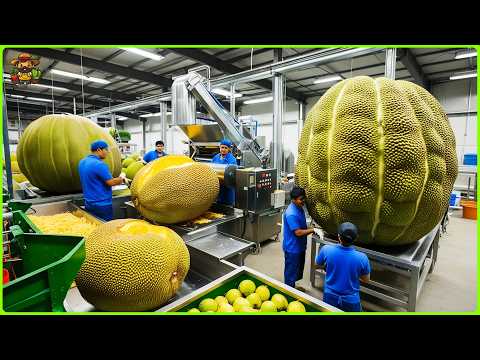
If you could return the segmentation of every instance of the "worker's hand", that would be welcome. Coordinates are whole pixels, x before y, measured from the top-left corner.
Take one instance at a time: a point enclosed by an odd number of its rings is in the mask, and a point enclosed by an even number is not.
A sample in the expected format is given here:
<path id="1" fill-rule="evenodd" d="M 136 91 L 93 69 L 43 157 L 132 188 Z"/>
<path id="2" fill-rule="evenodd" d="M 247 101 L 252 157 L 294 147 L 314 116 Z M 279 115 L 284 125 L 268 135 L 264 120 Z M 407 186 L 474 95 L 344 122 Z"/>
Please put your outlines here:
<path id="1" fill-rule="evenodd" d="M 314 228 L 314 232 L 320 239 L 321 240 L 323 241 L 324 237 L 323 230 L 320 228 Z"/>

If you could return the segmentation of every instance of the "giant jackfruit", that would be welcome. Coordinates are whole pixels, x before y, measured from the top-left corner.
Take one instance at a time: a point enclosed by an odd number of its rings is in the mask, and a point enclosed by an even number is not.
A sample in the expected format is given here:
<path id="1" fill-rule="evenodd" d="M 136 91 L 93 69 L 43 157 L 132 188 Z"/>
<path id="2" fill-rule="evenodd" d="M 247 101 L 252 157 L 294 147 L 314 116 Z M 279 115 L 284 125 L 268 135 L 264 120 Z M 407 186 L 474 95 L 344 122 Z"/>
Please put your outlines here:
<path id="1" fill-rule="evenodd" d="M 415 242 L 430 231 L 441 219 L 447 208 L 450 195 L 458 171 L 454 135 L 445 113 L 436 99 L 426 90 L 410 82 L 360 76 L 342 81 L 330 88 L 313 107 L 309 113 L 299 141 L 299 153 L 295 182 L 306 190 L 308 211 L 317 223 L 330 233 L 335 233 L 337 225 L 348 220 L 357 225 L 360 232 L 359 243 L 393 246 Z"/>
<path id="2" fill-rule="evenodd" d="M 150 224 L 146 221 L 133 219 L 112 220 L 99 226 L 85 240 L 86 257 L 75 281 L 82 296 L 98 310 L 107 311 L 145 311 L 159 308 L 175 295 L 188 272 L 190 264 L 189 252 L 182 238 L 169 228 Z"/>
<path id="3" fill-rule="evenodd" d="M 161 223 L 170 224 L 194 219 L 209 209 L 219 192 L 219 183 L 216 173 L 208 165 L 196 162 L 185 156 L 175 155 L 167 155 L 151 162 L 139 170 L 135 176 L 131 186 L 132 200 L 136 208 L 145 218 Z"/>

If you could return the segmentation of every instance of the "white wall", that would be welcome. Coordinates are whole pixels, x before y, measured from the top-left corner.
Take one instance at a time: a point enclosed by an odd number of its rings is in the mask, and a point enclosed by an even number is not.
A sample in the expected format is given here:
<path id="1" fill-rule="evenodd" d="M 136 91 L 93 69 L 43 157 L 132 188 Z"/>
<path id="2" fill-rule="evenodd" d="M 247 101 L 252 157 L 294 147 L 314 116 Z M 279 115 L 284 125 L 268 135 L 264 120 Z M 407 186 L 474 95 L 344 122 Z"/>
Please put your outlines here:
<path id="1" fill-rule="evenodd" d="M 475 79 L 469 81 L 465 80 L 451 81 L 433 86 L 432 94 L 438 99 L 449 117 L 450 123 L 456 138 L 457 156 L 459 164 L 463 164 L 463 155 L 466 153 L 477 153 L 477 115 L 461 116 L 450 114 L 457 112 L 468 112 L 468 105 L 469 83 L 471 81 L 471 86 L 470 111 L 477 111 L 477 83 Z"/>

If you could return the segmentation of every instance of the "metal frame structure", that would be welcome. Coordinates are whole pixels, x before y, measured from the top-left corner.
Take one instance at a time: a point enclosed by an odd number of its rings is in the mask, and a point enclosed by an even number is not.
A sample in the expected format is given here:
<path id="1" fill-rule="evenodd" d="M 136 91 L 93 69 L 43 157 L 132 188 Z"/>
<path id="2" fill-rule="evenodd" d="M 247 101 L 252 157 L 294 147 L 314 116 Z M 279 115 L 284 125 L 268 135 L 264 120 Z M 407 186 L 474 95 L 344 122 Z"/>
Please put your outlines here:
<path id="1" fill-rule="evenodd" d="M 371 279 L 369 283 L 360 285 L 360 292 L 367 294 L 391 304 L 405 308 L 410 312 L 414 312 L 416 308 L 416 304 L 428 274 L 432 273 L 434 268 L 438 252 L 440 233 L 440 223 L 433 230 L 415 243 L 407 247 L 403 247 L 399 250 L 394 248 L 388 249 L 377 249 L 354 245 L 355 249 L 366 254 L 370 261 L 372 270 Z M 329 244 L 336 244 L 337 242 L 333 239 L 328 238 L 320 239 L 317 235 L 313 235 L 311 246 L 311 263 L 310 280 L 312 287 L 316 287 L 316 276 L 320 275 L 323 283 L 325 274 L 324 270 L 316 269 L 315 259 L 318 252 L 322 246 Z M 402 277 L 406 282 L 406 288 L 395 284 L 388 283 L 383 280 L 375 278 L 375 271 L 386 271 Z"/>

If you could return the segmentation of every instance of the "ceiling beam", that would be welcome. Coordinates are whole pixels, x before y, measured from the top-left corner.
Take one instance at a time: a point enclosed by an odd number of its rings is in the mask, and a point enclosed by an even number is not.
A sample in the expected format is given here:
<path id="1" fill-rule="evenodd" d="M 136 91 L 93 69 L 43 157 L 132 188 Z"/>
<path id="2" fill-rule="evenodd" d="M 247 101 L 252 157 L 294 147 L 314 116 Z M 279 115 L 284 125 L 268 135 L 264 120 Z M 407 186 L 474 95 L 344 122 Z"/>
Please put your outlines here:
<path id="1" fill-rule="evenodd" d="M 22 90 L 18 90 L 14 88 L 9 88 L 8 94 L 17 95 L 28 97 L 35 97 L 49 100 L 53 99 L 51 95 L 46 95 L 41 93 Z M 85 104 L 88 104 L 100 107 L 107 107 L 110 105 L 115 105 L 119 103 L 114 103 L 110 104 L 107 102 L 97 100 L 85 99 Z M 64 102 L 69 103 L 73 102 L 72 97 L 54 95 L 53 97 L 54 101 Z M 82 102 L 81 95 L 80 98 L 77 102 L 77 107 L 81 106 Z"/>
<path id="2" fill-rule="evenodd" d="M 204 52 L 198 49 L 184 48 L 176 48 L 171 50 L 180 55 L 185 56 L 193 60 L 201 62 L 214 68 L 225 73 L 232 74 L 244 71 L 244 69 L 238 67 L 229 63 L 229 62 L 218 59 L 217 57 Z M 287 89 L 286 93 L 287 97 L 293 98 L 299 101 L 304 101 L 304 96 L 301 94 L 295 91 Z M 272 90 L 272 81 L 265 79 L 263 80 L 253 82 L 254 83 L 265 89 Z"/>
<path id="3" fill-rule="evenodd" d="M 46 109 L 45 105 L 47 105 L 51 110 L 51 103 L 50 103 L 43 105 L 38 104 L 23 103 L 19 101 L 18 104 L 21 112 L 25 111 L 26 113 L 31 114 L 36 114 L 43 115 L 46 113 Z M 7 97 L 7 103 L 11 103 L 13 105 L 10 107 L 7 105 L 9 112 L 14 113 L 18 112 L 17 103 L 17 99 Z M 115 114 L 119 116 L 123 116 L 127 117 L 131 119 L 139 120 L 141 114 L 136 113 L 124 112 L 116 112 Z M 55 112 L 65 112 L 70 113 L 73 109 L 70 107 L 55 107 Z"/>
<path id="4" fill-rule="evenodd" d="M 139 80 L 163 86 L 171 87 L 172 80 L 159 75 L 154 75 L 154 74 L 115 64 L 83 56 L 83 57 L 74 54 L 70 54 L 63 51 L 47 48 L 23 48 L 14 50 L 27 52 L 33 54 L 47 58 L 80 66 L 82 63 L 85 67 L 105 72 Z"/>
<path id="5" fill-rule="evenodd" d="M 430 82 L 428 78 L 424 72 L 421 65 L 418 62 L 415 56 L 411 50 L 401 48 L 403 49 L 398 49 L 398 57 L 401 63 L 406 67 L 408 71 L 417 82 L 423 87 L 428 90 L 430 87 Z"/>
<path id="6" fill-rule="evenodd" d="M 83 92 L 89 94 L 101 96 L 114 100 L 133 101 L 137 100 L 136 96 L 131 94 L 127 94 L 119 92 L 112 90 L 108 90 L 103 88 L 99 88 L 83 85 Z M 78 92 L 82 93 L 82 86 L 77 84 L 64 82 L 55 80 L 52 82 L 51 80 L 41 78 L 38 83 L 44 85 L 62 87 L 72 91 Z"/>

